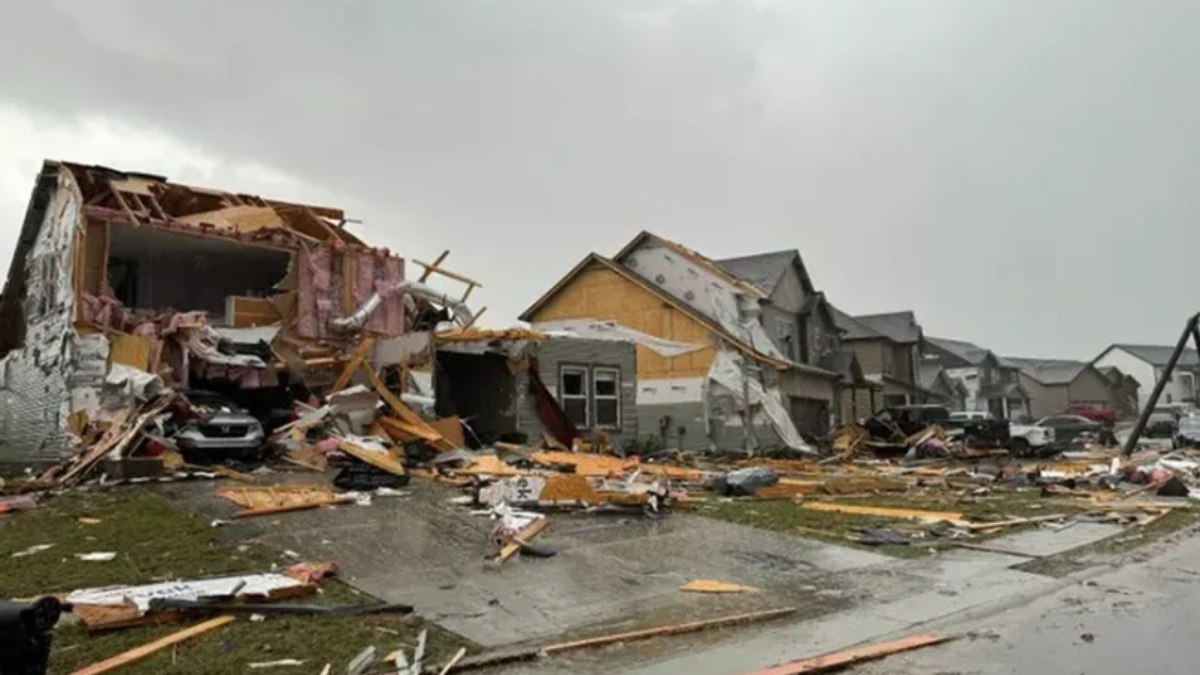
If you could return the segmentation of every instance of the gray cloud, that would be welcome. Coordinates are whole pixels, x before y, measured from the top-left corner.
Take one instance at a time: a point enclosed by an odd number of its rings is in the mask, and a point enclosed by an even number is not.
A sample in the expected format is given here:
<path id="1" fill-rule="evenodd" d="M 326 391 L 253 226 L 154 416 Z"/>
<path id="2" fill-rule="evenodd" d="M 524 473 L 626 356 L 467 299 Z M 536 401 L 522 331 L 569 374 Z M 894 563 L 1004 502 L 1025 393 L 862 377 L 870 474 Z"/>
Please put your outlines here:
<path id="1" fill-rule="evenodd" d="M 717 257 L 792 246 L 802 251 L 817 283 L 851 312 L 914 308 L 929 332 L 968 338 L 1006 352 L 1087 357 L 1112 340 L 1170 340 L 1195 306 L 1192 272 L 1197 247 L 1197 95 L 1193 84 L 1200 13 L 1189 3 L 944 0 L 939 2 L 367 2 L 129 2 L 28 2 L 8 6 L 0 32 L 0 100 L 49 118 L 69 118 L 84 110 L 145 124 L 200 145 L 223 159 L 273 166 L 366 205 L 369 237 L 416 258 L 450 247 L 457 268 L 484 281 L 493 320 L 508 320 L 590 250 L 611 253 L 641 228 L 651 229 Z"/>

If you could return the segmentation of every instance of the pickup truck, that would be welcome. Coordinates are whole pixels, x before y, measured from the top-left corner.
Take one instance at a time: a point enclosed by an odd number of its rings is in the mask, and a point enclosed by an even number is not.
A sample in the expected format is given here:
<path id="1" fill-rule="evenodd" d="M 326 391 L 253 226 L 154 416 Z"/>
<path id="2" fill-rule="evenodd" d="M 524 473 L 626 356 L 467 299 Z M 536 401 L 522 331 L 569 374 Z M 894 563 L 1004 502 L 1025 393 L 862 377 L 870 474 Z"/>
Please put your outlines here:
<path id="1" fill-rule="evenodd" d="M 1009 431 L 1010 435 L 1009 448 L 1015 455 L 1044 455 L 1053 454 L 1056 450 L 1055 444 L 1056 438 L 1055 431 L 1052 427 L 1035 424 L 1030 425 L 1024 424 L 1010 424 Z"/>
<path id="2" fill-rule="evenodd" d="M 1005 420 L 996 418 L 986 411 L 956 411 L 950 413 L 949 418 L 944 424 L 948 429 L 961 429 L 965 443 L 968 447 L 981 444 L 1003 447 L 1008 445 L 1010 440 L 1010 424 Z"/>

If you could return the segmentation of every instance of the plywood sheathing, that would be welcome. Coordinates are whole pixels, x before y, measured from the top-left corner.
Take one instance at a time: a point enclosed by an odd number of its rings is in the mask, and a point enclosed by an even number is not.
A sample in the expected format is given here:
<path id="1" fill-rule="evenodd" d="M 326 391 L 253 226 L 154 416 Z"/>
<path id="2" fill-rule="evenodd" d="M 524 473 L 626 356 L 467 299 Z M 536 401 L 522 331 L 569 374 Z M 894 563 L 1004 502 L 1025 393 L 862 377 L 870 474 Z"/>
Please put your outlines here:
<path id="1" fill-rule="evenodd" d="M 682 311 L 668 304 L 645 288 L 613 270 L 600 266 L 594 266 L 585 270 L 546 303 L 531 319 L 537 323 L 571 319 L 591 319 L 612 320 L 624 326 L 658 337 L 684 343 L 709 345 L 699 350 L 683 355 L 668 357 L 637 344 L 637 374 L 639 379 L 666 379 L 704 377 L 710 370 L 715 354 L 711 329 Z"/>

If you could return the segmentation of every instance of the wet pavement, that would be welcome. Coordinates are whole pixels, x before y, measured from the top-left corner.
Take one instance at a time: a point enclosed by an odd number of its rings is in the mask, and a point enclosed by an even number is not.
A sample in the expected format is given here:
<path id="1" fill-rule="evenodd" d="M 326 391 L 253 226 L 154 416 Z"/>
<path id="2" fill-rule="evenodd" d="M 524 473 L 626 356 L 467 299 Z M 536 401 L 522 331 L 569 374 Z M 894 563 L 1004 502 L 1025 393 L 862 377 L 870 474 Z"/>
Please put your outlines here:
<path id="1" fill-rule="evenodd" d="M 860 675 L 927 675 L 931 673 L 985 675 L 1036 673 L 1081 673 L 1092 675 L 1141 673 L 1190 674 L 1200 669 L 1200 640 L 1194 639 L 1200 615 L 1200 540 L 1193 535 L 1175 535 L 1167 546 L 1156 546 L 1157 552 L 1141 551 L 1115 563 L 1115 567 L 1021 606 L 964 624 L 935 627 L 974 635 L 961 641 L 896 656 L 851 671 Z"/>
<path id="2" fill-rule="evenodd" d="M 251 521 L 239 521 L 221 529 L 224 537 L 253 540 L 315 560 L 336 560 L 346 581 L 383 601 L 412 603 L 420 614 L 483 646 L 497 646 L 594 630 L 631 628 L 781 607 L 800 607 L 804 616 L 832 611 L 856 596 L 851 581 L 832 583 L 827 576 L 892 561 L 886 556 L 675 511 L 654 519 L 637 514 L 605 515 L 554 513 L 537 542 L 560 551 L 553 559 L 515 558 L 498 567 L 485 561 L 492 521 L 446 502 L 460 492 L 435 484 L 414 481 L 409 496 L 376 498 L 371 506 L 352 505 L 281 514 Z M 212 495 L 214 486 L 194 483 L 168 488 L 186 505 L 210 518 L 228 518 L 235 508 Z M 677 587 L 694 578 L 720 580 L 759 588 L 760 593 L 735 595 L 682 593 Z M 314 481 L 315 475 L 280 474 L 272 480 Z M 909 585 L 925 583 L 913 576 Z"/>

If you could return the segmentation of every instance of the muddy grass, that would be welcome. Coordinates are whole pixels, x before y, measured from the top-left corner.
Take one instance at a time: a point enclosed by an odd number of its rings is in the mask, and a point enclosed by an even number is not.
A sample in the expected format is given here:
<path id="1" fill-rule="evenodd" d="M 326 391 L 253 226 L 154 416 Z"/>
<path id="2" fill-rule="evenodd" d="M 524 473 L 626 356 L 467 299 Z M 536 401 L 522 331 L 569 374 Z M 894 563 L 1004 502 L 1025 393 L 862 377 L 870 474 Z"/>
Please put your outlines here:
<path id="1" fill-rule="evenodd" d="M 857 541 L 864 529 L 885 528 L 913 531 L 921 529 L 898 519 L 804 509 L 799 501 L 784 500 L 731 500 L 688 503 L 687 507 L 702 515 L 741 524 L 786 532 L 899 557 L 919 557 L 930 553 L 943 545 L 944 541 L 932 536 L 913 538 L 909 545 L 866 545 Z M 1084 510 L 1085 506 L 1043 498 L 1038 490 L 995 492 L 988 495 L 951 500 L 939 495 L 924 498 L 905 495 L 882 494 L 868 497 L 838 498 L 836 503 L 960 513 L 970 520 L 993 521 L 1058 513 L 1072 513 Z M 1010 526 L 998 534 L 1010 534 L 1020 529 Z M 988 535 L 979 535 L 974 541 L 986 540 Z"/>
<path id="2" fill-rule="evenodd" d="M 176 508 L 169 501 L 147 489 L 134 488 L 94 494 L 81 493 L 53 498 L 36 510 L 0 515 L 0 597 L 28 597 L 92 586 L 144 583 L 174 578 L 193 578 L 232 573 L 259 572 L 297 562 L 256 544 L 218 544 L 210 524 Z M 250 663 L 291 658 L 306 661 L 303 672 L 319 672 L 325 663 L 332 663 L 334 672 L 344 672 L 346 663 L 366 646 L 375 646 L 381 656 L 404 646 L 410 653 L 420 629 L 427 627 L 416 617 L 380 615 L 371 617 L 271 617 L 260 623 L 245 618 L 120 670 L 125 673 L 217 674 L 246 672 Z M 56 631 L 50 672 L 69 672 L 181 629 L 185 624 L 140 627 L 88 635 L 79 624 L 65 619 Z M 375 601 L 350 586 L 334 581 L 325 583 L 318 595 L 297 600 L 309 604 L 343 604 Z M 428 663 L 443 662 L 461 646 L 470 646 L 454 635 L 429 626 Z M 74 554 L 110 550 L 118 554 L 112 562 L 84 562 Z M 53 546 L 40 552 L 14 558 L 14 554 L 45 543 Z"/>

